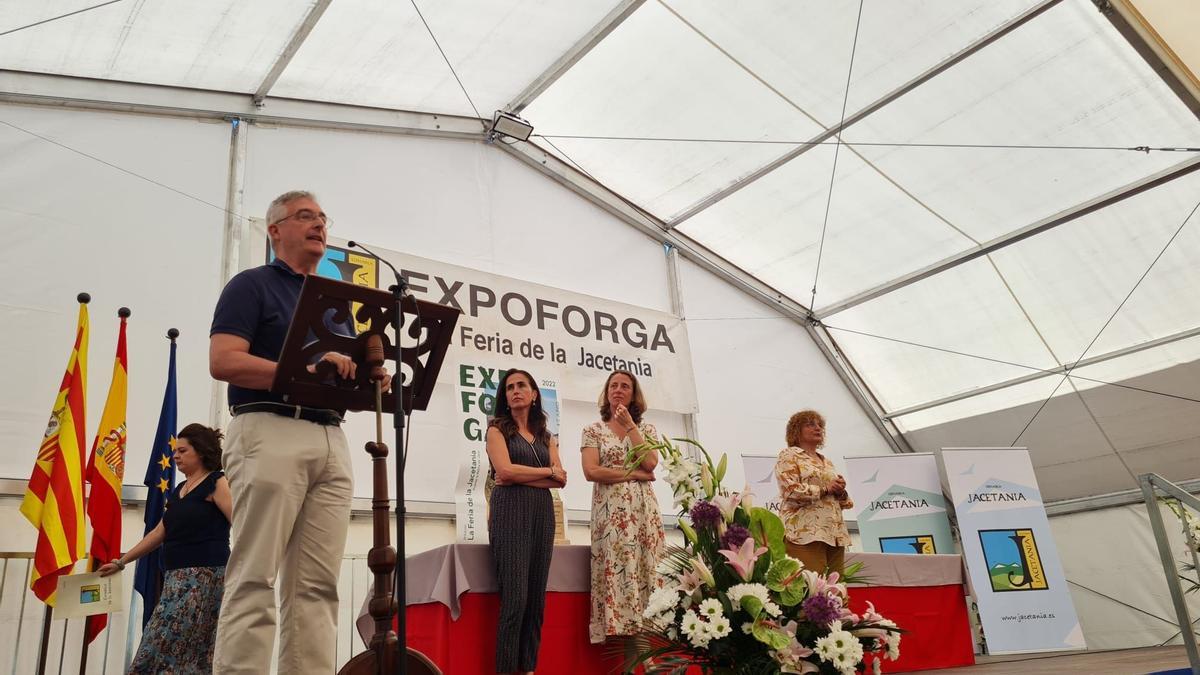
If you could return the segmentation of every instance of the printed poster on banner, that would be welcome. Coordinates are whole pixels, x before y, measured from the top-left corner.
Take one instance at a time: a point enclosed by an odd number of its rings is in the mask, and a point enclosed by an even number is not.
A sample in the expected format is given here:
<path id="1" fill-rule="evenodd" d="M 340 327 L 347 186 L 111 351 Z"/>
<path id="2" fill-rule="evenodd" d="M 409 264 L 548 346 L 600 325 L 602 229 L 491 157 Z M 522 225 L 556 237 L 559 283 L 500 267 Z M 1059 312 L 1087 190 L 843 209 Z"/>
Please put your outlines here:
<path id="1" fill-rule="evenodd" d="M 457 541 L 461 543 L 488 543 L 487 517 L 488 513 L 487 496 L 490 465 L 486 449 L 486 432 L 489 419 L 494 415 L 498 383 L 506 371 L 498 367 L 476 363 L 463 363 L 455 366 L 456 386 L 461 438 L 455 496 Z M 556 380 L 552 378 L 539 378 L 537 382 L 550 434 L 558 439 L 560 426 L 560 410 Z"/>
<path id="2" fill-rule="evenodd" d="M 744 473 L 749 490 L 753 496 L 754 504 L 768 509 L 778 515 L 780 511 L 780 502 L 778 486 L 774 471 L 778 455 L 764 455 L 742 454 Z"/>
<path id="3" fill-rule="evenodd" d="M 946 449 L 942 450 L 942 462 L 957 515 L 965 556 L 990 654 L 1082 649 L 1087 648 L 1048 523 L 1028 451 L 1023 448 L 977 449 Z"/>
<path id="4" fill-rule="evenodd" d="M 942 492 L 936 457 L 931 452 L 882 456 L 846 457 L 848 491 L 855 503 L 854 513 L 864 551 L 905 554 L 951 554 L 955 552 L 944 496 Z"/>

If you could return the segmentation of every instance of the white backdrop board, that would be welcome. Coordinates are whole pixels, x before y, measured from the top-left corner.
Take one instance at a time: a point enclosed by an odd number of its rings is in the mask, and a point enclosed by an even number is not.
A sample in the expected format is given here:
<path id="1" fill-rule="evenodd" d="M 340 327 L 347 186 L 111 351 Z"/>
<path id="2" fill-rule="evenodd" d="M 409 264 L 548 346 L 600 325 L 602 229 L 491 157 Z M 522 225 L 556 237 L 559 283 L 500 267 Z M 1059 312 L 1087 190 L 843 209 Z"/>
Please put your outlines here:
<path id="1" fill-rule="evenodd" d="M 855 503 L 854 518 L 857 523 L 864 551 L 907 554 L 951 553 L 955 551 L 948 518 L 946 501 L 942 493 L 936 457 L 930 453 L 908 453 L 880 456 L 846 457 L 846 474 L 848 491 Z"/>
<path id="2" fill-rule="evenodd" d="M 1085 649 L 1084 638 L 1049 524 L 1028 451 L 1024 448 L 972 449 L 942 449 L 941 460 L 954 504 L 967 565 L 990 654 Z"/>

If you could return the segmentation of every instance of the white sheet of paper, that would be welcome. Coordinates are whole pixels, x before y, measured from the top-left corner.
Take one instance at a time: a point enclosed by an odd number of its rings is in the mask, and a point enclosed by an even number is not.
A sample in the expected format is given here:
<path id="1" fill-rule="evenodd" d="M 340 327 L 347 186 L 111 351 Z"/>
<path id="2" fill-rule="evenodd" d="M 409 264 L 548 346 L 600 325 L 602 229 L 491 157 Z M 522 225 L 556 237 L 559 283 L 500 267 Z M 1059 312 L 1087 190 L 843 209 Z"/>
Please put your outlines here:
<path id="1" fill-rule="evenodd" d="M 65 619 L 117 612 L 122 610 L 118 601 L 122 593 L 122 573 L 117 573 L 104 578 L 95 573 L 64 575 L 58 579 L 54 619 Z"/>

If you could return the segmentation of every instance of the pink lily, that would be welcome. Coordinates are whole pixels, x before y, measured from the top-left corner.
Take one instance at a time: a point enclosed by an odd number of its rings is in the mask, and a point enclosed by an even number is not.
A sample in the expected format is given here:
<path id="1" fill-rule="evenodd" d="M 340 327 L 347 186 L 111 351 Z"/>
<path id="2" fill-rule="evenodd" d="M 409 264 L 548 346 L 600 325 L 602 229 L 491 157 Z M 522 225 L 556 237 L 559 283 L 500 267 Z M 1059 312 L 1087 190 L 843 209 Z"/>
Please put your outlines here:
<path id="1" fill-rule="evenodd" d="M 737 571 L 743 581 L 749 581 L 753 573 L 754 564 L 760 556 L 768 551 L 767 546 L 755 548 L 755 542 L 753 537 L 748 537 L 743 543 L 740 548 L 734 551 L 723 549 L 718 552 L 727 558 L 727 563 Z"/>
<path id="2" fill-rule="evenodd" d="M 698 572 L 694 570 L 689 570 L 681 573 L 678 578 L 680 590 L 689 594 L 693 593 L 701 587 L 703 583 Z"/>

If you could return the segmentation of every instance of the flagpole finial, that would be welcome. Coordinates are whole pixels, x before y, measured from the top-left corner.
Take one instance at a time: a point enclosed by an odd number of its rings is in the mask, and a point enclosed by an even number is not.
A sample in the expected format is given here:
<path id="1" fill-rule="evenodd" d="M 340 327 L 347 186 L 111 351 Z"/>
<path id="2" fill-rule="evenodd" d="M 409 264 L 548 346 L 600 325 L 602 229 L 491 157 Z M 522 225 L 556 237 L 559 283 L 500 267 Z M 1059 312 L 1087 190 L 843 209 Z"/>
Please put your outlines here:
<path id="1" fill-rule="evenodd" d="M 91 298 L 90 293 L 82 292 L 77 295 L 77 301 L 82 304 L 86 304 L 90 302 Z"/>
<path id="2" fill-rule="evenodd" d="M 174 341 L 178 337 L 180 333 L 178 329 L 171 327 L 167 332 L 167 336 L 170 340 Z"/>
<path id="3" fill-rule="evenodd" d="M 131 310 L 126 307 L 121 307 L 118 311 L 118 316 L 123 319 L 131 316 Z"/>

